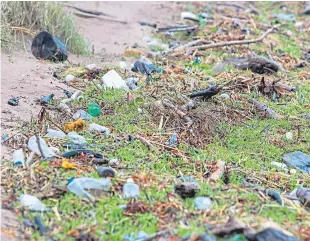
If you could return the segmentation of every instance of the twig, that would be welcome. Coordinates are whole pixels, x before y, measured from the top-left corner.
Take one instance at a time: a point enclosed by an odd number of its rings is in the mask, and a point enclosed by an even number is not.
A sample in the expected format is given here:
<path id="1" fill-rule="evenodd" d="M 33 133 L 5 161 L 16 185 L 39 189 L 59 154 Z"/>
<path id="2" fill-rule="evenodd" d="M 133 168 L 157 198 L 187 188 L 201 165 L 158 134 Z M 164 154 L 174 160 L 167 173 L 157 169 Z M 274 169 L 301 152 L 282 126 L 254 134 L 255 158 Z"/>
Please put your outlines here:
<path id="1" fill-rule="evenodd" d="M 114 17 L 114 16 L 104 13 L 100 11 L 89 10 L 80 8 L 70 5 L 64 4 L 65 7 L 71 8 L 79 11 L 85 13 L 94 15 L 99 16 L 105 16 Z"/>
<path id="2" fill-rule="evenodd" d="M 158 28 L 157 32 L 162 32 L 167 31 L 171 32 L 186 31 L 192 31 L 198 28 L 198 25 L 189 26 L 185 25 L 187 26 L 178 26 L 166 27 Z"/>
<path id="3" fill-rule="evenodd" d="M 248 40 L 236 41 L 232 41 L 216 43 L 205 45 L 197 46 L 190 48 L 189 47 L 189 51 L 193 51 L 197 49 L 199 50 L 203 50 L 207 49 L 220 47 L 227 46 L 238 45 L 249 44 L 253 43 L 262 42 L 267 36 L 269 34 L 277 27 L 273 27 L 265 32 L 262 36 L 256 39 Z"/>
<path id="4" fill-rule="evenodd" d="M 95 18 L 99 19 L 106 20 L 119 23 L 126 24 L 128 23 L 125 21 L 118 20 L 112 19 L 105 17 L 91 14 L 85 13 L 81 13 L 73 12 L 73 14 L 75 14 L 77 16 L 87 18 Z"/>
<path id="5" fill-rule="evenodd" d="M 138 139 L 149 148 L 153 147 L 153 146 L 148 140 L 141 136 L 137 135 L 137 139 Z"/>
<path id="6" fill-rule="evenodd" d="M 254 99 L 250 99 L 249 98 L 248 103 L 253 104 L 260 110 L 266 112 L 268 117 L 273 118 L 276 120 L 280 120 L 281 119 L 279 115 L 274 111 L 269 108 L 264 104 Z"/>
<path id="7" fill-rule="evenodd" d="M 36 137 L 36 141 L 40 152 L 42 157 L 46 158 L 43 152 L 41 145 L 40 140 L 37 134 L 35 135 Z"/>

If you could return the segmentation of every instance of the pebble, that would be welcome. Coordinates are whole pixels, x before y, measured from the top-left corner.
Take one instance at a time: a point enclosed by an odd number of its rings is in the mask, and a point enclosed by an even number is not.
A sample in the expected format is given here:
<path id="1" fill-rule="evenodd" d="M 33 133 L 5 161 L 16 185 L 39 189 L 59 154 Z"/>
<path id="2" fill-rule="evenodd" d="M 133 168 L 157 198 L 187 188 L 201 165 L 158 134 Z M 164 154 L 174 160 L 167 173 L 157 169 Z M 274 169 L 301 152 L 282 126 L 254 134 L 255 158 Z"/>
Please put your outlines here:
<path id="1" fill-rule="evenodd" d="M 65 78 L 65 82 L 69 82 L 73 80 L 74 78 L 75 80 L 75 76 L 74 76 L 70 74 L 68 74 Z"/>
<path id="2" fill-rule="evenodd" d="M 292 140 L 293 138 L 293 133 L 292 132 L 288 132 L 285 134 L 285 138 L 288 140 Z"/>
<path id="3" fill-rule="evenodd" d="M 295 175 L 297 173 L 296 169 L 290 169 L 289 173 L 293 175 Z"/>
<path id="4" fill-rule="evenodd" d="M 211 210 L 212 206 L 212 202 L 210 198 L 206 197 L 196 197 L 194 200 L 195 205 L 198 210 Z"/>
<path id="5" fill-rule="evenodd" d="M 115 172 L 112 168 L 100 166 L 97 169 L 98 173 L 100 177 L 105 177 L 103 178 L 109 177 L 114 178 L 115 176 Z"/>

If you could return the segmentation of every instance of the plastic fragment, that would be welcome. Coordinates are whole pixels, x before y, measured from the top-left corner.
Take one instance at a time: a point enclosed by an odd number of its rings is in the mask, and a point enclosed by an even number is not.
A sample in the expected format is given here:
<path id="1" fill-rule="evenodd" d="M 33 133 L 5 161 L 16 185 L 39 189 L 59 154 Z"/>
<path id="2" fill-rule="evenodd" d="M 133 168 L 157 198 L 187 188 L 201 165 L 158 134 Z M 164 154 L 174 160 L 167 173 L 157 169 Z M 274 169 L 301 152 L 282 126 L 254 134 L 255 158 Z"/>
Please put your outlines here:
<path id="1" fill-rule="evenodd" d="M 47 229 L 43 223 L 40 217 L 39 216 L 35 216 L 34 218 L 35 222 L 39 229 L 41 237 L 42 236 L 47 232 Z"/>
<path id="2" fill-rule="evenodd" d="M 278 14 L 273 14 L 272 16 L 273 18 L 277 18 L 279 20 L 285 21 L 296 22 L 295 15 L 293 14 L 280 13 Z"/>
<path id="3" fill-rule="evenodd" d="M 88 111 L 91 116 L 95 117 L 100 116 L 101 112 L 101 110 L 100 106 L 96 103 L 89 103 L 88 106 Z"/>
<path id="4" fill-rule="evenodd" d="M 91 125 L 90 123 L 88 130 L 91 132 L 95 132 L 106 133 L 104 134 L 109 135 L 111 132 L 109 128 L 93 123 Z"/>
<path id="5" fill-rule="evenodd" d="M 178 137 L 177 133 L 173 133 L 170 137 L 169 142 L 170 145 L 176 145 Z"/>
<path id="6" fill-rule="evenodd" d="M 44 204 L 36 197 L 31 195 L 26 194 L 22 194 L 19 198 L 21 205 L 26 207 L 30 210 L 32 211 L 36 211 L 43 212 L 48 210 Z"/>
<path id="7" fill-rule="evenodd" d="M 80 135 L 75 132 L 71 132 L 67 134 L 67 137 L 71 143 L 79 145 L 83 145 L 87 144 L 87 142 L 85 138 L 84 137 Z"/>
<path id="8" fill-rule="evenodd" d="M 8 104 L 12 106 L 17 106 L 19 103 L 19 97 L 14 97 L 12 98 L 11 98 L 8 100 Z"/>
<path id="9" fill-rule="evenodd" d="M 178 177 L 177 179 L 183 182 L 197 182 L 193 177 L 187 176 L 180 176 L 182 177 Z"/>
<path id="10" fill-rule="evenodd" d="M 37 155 L 41 156 L 43 154 L 43 157 L 46 158 L 52 157 L 56 155 L 55 154 L 54 150 L 49 147 L 48 146 L 44 140 L 40 137 L 38 137 L 39 138 L 39 142 L 41 147 L 41 149 L 43 153 L 41 154 L 41 152 L 37 142 L 37 137 L 35 136 L 31 136 L 33 137 L 30 137 L 28 143 L 28 147 L 31 151 L 36 153 Z"/>
<path id="11" fill-rule="evenodd" d="M 104 85 L 110 88 L 121 89 L 128 90 L 128 85 L 127 87 L 126 83 L 117 72 L 113 69 L 108 72 L 102 77 L 102 81 Z"/>
<path id="12" fill-rule="evenodd" d="M 62 138 L 66 137 L 66 134 L 64 132 L 52 129 L 47 129 L 47 134 L 43 137 L 56 138 Z"/>
<path id="13" fill-rule="evenodd" d="M 143 231 L 138 231 L 140 232 L 136 232 L 129 234 L 127 234 L 123 236 L 123 241 L 142 241 L 148 238 L 150 236 Z"/>
<path id="14" fill-rule="evenodd" d="M 73 119 L 77 120 L 78 119 L 89 120 L 93 118 L 93 116 L 92 116 L 88 113 L 83 110 L 79 109 L 81 110 L 79 110 L 73 115 Z"/>
<path id="15" fill-rule="evenodd" d="M 194 182 L 183 182 L 175 185 L 175 193 L 176 193 L 184 199 L 187 198 L 191 198 L 195 196 L 198 192 L 200 188 L 198 183 Z"/>
<path id="16" fill-rule="evenodd" d="M 266 195 L 270 196 L 271 197 L 277 201 L 281 206 L 284 206 L 284 201 L 279 192 L 272 190 L 268 190 L 266 189 L 265 191 Z"/>
<path id="17" fill-rule="evenodd" d="M 310 156 L 300 151 L 294 151 L 296 152 L 287 153 L 283 155 L 283 159 L 286 164 L 289 165 L 293 166 L 301 171 L 305 173 L 310 173 Z"/>
<path id="18" fill-rule="evenodd" d="M 137 184 L 136 185 L 132 179 L 128 179 L 127 181 L 128 182 L 124 184 L 123 189 L 123 194 L 125 198 L 136 198 L 138 197 L 140 193 L 139 186 Z"/>
<path id="19" fill-rule="evenodd" d="M 130 90 L 138 89 L 141 88 L 137 86 L 137 81 L 140 79 L 132 77 L 131 78 L 127 78 L 125 81 Z"/>
<path id="20" fill-rule="evenodd" d="M 24 160 L 25 162 L 25 158 L 24 154 L 23 149 L 18 149 L 20 150 L 15 150 L 13 153 L 13 161 L 14 165 L 20 165 L 25 166 Z"/>
<path id="21" fill-rule="evenodd" d="M 248 237 L 248 240 L 251 241 L 299 241 L 298 239 L 292 236 L 289 236 L 278 230 L 271 228 L 267 228 L 257 233 L 252 237 Z"/>
<path id="22" fill-rule="evenodd" d="M 75 169 L 76 168 L 76 164 L 74 163 L 69 162 L 68 160 L 64 160 L 61 165 L 62 168 L 67 169 Z"/>
<path id="23" fill-rule="evenodd" d="M 64 125 L 64 130 L 67 132 L 74 131 L 78 131 L 83 130 L 86 125 L 85 121 L 81 119 L 77 119 L 77 120 L 73 122 L 69 122 L 69 123 Z"/>
<path id="24" fill-rule="evenodd" d="M 100 177 L 105 177 L 103 178 L 109 177 L 114 178 L 115 176 L 115 172 L 112 168 L 100 166 L 97 169 L 97 171 Z"/>
<path id="25" fill-rule="evenodd" d="M 75 76 L 74 76 L 70 74 L 68 74 L 67 76 L 66 74 L 65 81 L 65 82 L 69 82 L 75 79 Z"/>
<path id="26" fill-rule="evenodd" d="M 42 98 L 41 97 L 40 103 L 43 104 L 47 104 L 51 101 L 53 100 L 54 94 L 49 94 L 51 95 L 45 96 Z"/>
<path id="27" fill-rule="evenodd" d="M 198 210 L 211 210 L 212 206 L 212 202 L 210 198 L 206 197 L 196 197 L 194 200 L 195 205 Z"/>
<path id="28" fill-rule="evenodd" d="M 1 144 L 3 144 L 9 139 L 9 135 L 7 134 L 2 134 L 1 139 Z"/>

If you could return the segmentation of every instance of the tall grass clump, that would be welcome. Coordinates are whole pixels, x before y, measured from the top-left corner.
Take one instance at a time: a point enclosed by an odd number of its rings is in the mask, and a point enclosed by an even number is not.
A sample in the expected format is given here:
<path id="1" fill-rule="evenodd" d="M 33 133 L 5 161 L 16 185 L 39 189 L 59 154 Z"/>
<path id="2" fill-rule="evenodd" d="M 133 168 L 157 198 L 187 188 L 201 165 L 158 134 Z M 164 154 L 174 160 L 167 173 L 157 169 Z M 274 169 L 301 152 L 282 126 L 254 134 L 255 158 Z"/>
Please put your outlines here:
<path id="1" fill-rule="evenodd" d="M 17 35 L 21 36 L 23 40 L 25 35 L 29 35 L 32 37 L 40 31 L 47 30 L 62 40 L 67 46 L 70 52 L 76 54 L 87 55 L 89 52 L 87 43 L 81 34 L 79 34 L 74 22 L 73 17 L 65 12 L 61 4 L 57 2 L 41 1 L 43 2 L 33 1 L 1 1 L 1 47 L 5 48 L 10 47 L 16 40 Z"/>

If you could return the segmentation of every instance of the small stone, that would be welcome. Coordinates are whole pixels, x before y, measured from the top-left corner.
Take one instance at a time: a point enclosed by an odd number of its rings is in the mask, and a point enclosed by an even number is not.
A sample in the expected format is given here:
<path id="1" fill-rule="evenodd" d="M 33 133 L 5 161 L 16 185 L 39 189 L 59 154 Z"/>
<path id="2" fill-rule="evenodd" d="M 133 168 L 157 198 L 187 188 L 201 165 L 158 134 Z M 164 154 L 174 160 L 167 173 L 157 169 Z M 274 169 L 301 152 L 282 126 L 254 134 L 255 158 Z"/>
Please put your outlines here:
<path id="1" fill-rule="evenodd" d="M 293 139 L 293 135 L 292 132 L 288 132 L 285 134 L 285 138 L 288 140 L 292 140 Z"/>
<path id="2" fill-rule="evenodd" d="M 210 210 L 212 207 L 212 202 L 210 198 L 206 197 L 196 197 L 194 200 L 195 205 L 198 210 Z"/>
<path id="3" fill-rule="evenodd" d="M 296 169 L 290 169 L 289 173 L 293 175 L 295 175 L 297 173 Z"/>
<path id="4" fill-rule="evenodd" d="M 143 110 L 141 108 L 138 108 L 138 113 L 141 113 L 139 114 L 143 113 Z"/>
<path id="5" fill-rule="evenodd" d="M 73 80 L 74 78 L 75 80 L 75 76 L 74 76 L 70 74 L 68 74 L 65 78 L 65 82 L 69 82 Z"/>
<path id="6" fill-rule="evenodd" d="M 103 178 L 109 177 L 114 178 L 115 176 L 115 172 L 112 168 L 100 166 L 97 169 L 98 173 L 100 177 L 105 177 Z"/>
<path id="7" fill-rule="evenodd" d="M 198 183 L 192 182 L 184 182 L 175 185 L 175 192 L 184 199 L 185 198 L 191 198 L 195 196 L 199 190 L 200 188 Z"/>

